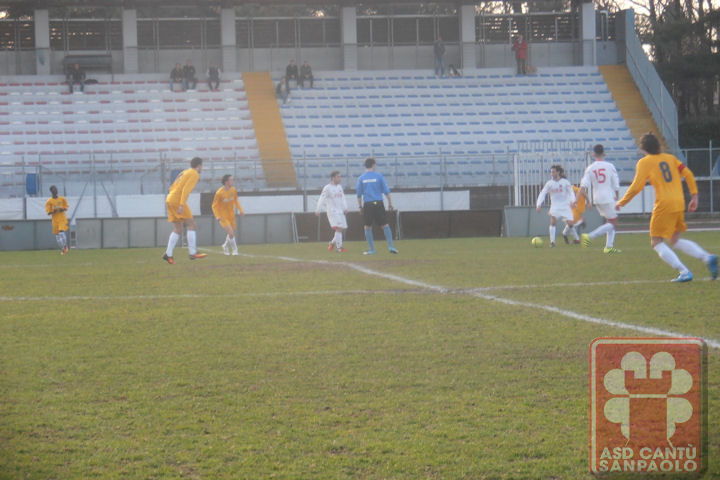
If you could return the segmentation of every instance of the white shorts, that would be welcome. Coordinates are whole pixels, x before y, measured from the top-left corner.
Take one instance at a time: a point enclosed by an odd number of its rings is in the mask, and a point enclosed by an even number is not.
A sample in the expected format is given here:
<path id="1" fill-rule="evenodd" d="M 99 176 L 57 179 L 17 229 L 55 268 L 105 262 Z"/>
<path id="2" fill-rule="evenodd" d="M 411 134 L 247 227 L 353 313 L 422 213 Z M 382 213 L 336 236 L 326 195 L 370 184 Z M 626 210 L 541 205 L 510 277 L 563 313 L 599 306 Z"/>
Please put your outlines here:
<path id="1" fill-rule="evenodd" d="M 341 212 L 340 213 L 332 212 L 328 212 L 327 216 L 331 227 L 338 228 L 347 229 L 347 223 L 345 214 Z"/>
<path id="2" fill-rule="evenodd" d="M 614 219 L 618 217 L 618 213 L 615 207 L 615 203 L 603 203 L 605 204 L 600 204 L 594 205 L 597 209 L 601 216 L 607 219 Z"/>
<path id="3" fill-rule="evenodd" d="M 565 206 L 557 208 L 557 207 L 553 208 L 552 205 L 549 212 L 549 215 L 558 219 L 564 219 L 573 222 L 574 216 L 569 206 Z"/>

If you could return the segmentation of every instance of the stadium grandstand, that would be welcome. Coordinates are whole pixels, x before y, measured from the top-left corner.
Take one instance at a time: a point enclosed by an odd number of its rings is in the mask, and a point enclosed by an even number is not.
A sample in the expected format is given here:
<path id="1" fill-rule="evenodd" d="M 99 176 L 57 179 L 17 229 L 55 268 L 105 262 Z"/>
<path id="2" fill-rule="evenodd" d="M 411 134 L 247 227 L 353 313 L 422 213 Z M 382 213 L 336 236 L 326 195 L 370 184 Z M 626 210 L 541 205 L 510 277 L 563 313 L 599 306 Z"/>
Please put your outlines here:
<path id="1" fill-rule="evenodd" d="M 676 108 L 635 34 L 633 11 L 599 12 L 593 3 L 572 2 L 566 12 L 494 13 L 490 4 L 465 0 L 444 2 L 263 1 L 224 0 L 220 2 L 133 0 L 0 0 L 0 189 L 3 220 L 31 220 L 39 215 L 31 205 L 45 197 L 50 184 L 58 184 L 63 194 L 75 200 L 93 198 L 94 208 L 79 210 L 74 217 L 162 216 L 148 196 L 162 197 L 174 175 L 195 155 L 206 159 L 197 192 L 212 193 L 223 173 L 233 173 L 240 195 L 300 194 L 305 199 L 285 211 L 308 211 L 312 194 L 319 191 L 331 170 L 340 170 L 350 192 L 367 156 L 374 156 L 394 191 L 465 191 L 468 198 L 456 208 L 469 209 L 530 205 L 553 162 L 565 165 L 571 181 L 577 183 L 594 144 L 602 142 L 625 183 L 632 179 L 639 135 L 650 130 L 661 133 L 666 149 L 679 154 Z M 274 90 L 290 60 L 313 66 L 314 88 L 291 88 L 290 103 L 279 104 Z M 174 65 L 189 62 L 197 68 L 198 86 L 192 91 L 170 91 L 169 75 Z M 520 33 L 527 39 L 530 74 L 517 76 L 511 42 Z M 440 37 L 445 45 L 444 62 L 462 72 L 460 77 L 436 76 L 433 71 L 433 43 Z M 75 62 L 87 73 L 85 92 L 68 93 L 65 74 Z M 218 91 L 207 88 L 205 71 L 214 62 L 223 70 Z M 413 200 L 406 208 L 419 210 L 435 208 Z M 97 209 L 98 198 L 110 207 Z"/>

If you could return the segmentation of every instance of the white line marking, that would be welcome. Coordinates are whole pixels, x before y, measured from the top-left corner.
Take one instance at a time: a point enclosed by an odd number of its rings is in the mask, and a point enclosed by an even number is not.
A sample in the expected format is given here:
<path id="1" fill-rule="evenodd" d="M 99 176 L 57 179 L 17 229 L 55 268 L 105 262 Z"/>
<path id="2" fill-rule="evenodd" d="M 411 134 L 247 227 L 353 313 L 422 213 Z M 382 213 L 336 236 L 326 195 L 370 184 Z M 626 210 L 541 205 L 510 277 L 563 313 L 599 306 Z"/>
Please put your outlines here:
<path id="1" fill-rule="evenodd" d="M 579 321 L 617 328 L 631 330 L 645 334 L 672 337 L 700 337 L 709 347 L 720 349 L 720 341 L 694 335 L 655 328 L 624 323 L 591 316 L 547 305 L 519 301 L 488 294 L 483 292 L 494 290 L 505 290 L 539 287 L 531 285 L 486 287 L 471 289 L 454 289 L 418 281 L 392 274 L 377 271 L 361 265 L 347 262 L 334 262 L 323 260 L 302 259 L 284 256 L 258 255 L 242 253 L 239 255 L 250 258 L 271 258 L 297 263 L 312 263 L 347 267 L 368 275 L 382 278 L 442 294 L 463 294 L 516 307 L 536 309 L 558 314 Z M 267 292 L 239 294 L 212 295 L 200 294 L 150 295 L 124 296 L 76 296 L 54 297 L 0 297 L 0 301 L 59 301 L 82 300 L 127 300 L 160 299 L 232 298 L 244 296 L 266 296 L 347 294 L 390 293 L 386 290 L 379 291 L 365 290 L 344 290 L 340 291 L 280 292 Z M 590 283 L 571 283 L 548 285 L 543 285 L 540 287 L 567 286 L 610 285 L 653 283 L 665 283 L 660 281 L 639 280 L 635 281 L 600 282 Z M 403 291 L 401 293 L 417 293 L 417 291 Z M 206 251 L 215 252 L 209 249 L 202 249 Z"/>
<path id="2" fill-rule="evenodd" d="M 552 306 L 519 301 L 476 292 L 472 295 L 485 299 L 513 306 L 539 309 L 554 313 L 585 322 L 618 328 L 633 330 L 638 332 L 643 333 L 661 336 L 678 337 L 696 337 L 698 336 L 655 328 L 635 325 L 594 317 L 559 308 Z M 708 346 L 720 349 L 720 341 L 708 338 L 699 337 L 703 339 Z"/>
<path id="3" fill-rule="evenodd" d="M 655 328 L 635 325 L 595 317 L 547 305 L 519 301 L 482 293 L 486 289 L 462 290 L 455 290 L 440 286 L 420 282 L 396 275 L 379 272 L 363 266 L 345 262 L 331 262 L 320 260 L 306 260 L 287 257 L 281 257 L 293 262 L 330 263 L 337 265 L 344 265 L 371 276 L 376 276 L 441 293 L 456 293 L 469 294 L 476 297 L 512 306 L 543 310 L 584 322 L 617 328 L 632 330 L 640 333 L 671 337 L 699 337 L 710 347 L 720 349 L 720 341 L 704 337 Z M 276 258 L 282 258 L 266 255 L 261 257 Z M 616 282 L 616 284 L 632 283 L 627 282 Z M 250 257 L 258 257 L 254 255 L 246 255 Z M 646 283 L 641 280 L 636 283 Z"/>

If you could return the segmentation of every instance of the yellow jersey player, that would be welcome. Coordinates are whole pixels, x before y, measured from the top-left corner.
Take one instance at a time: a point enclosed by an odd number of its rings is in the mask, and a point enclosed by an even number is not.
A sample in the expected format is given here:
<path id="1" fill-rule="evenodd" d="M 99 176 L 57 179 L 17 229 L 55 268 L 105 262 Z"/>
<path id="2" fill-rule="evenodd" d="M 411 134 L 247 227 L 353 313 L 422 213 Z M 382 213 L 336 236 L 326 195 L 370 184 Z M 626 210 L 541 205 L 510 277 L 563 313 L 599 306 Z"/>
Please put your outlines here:
<path id="1" fill-rule="evenodd" d="M 66 233 L 68 229 L 68 222 L 66 212 L 69 207 L 66 198 L 58 195 L 57 186 L 53 185 L 49 188 L 52 196 L 46 203 L 46 213 L 51 216 L 53 233 L 55 235 L 57 243 L 61 251 L 61 255 L 65 255 L 69 252 L 69 248 Z"/>
<path id="2" fill-rule="evenodd" d="M 641 138 L 640 149 L 646 155 L 637 162 L 634 180 L 623 197 L 616 204 L 617 209 L 625 205 L 642 190 L 647 181 L 653 186 L 655 193 L 655 202 L 650 222 L 651 245 L 662 259 L 680 273 L 672 282 L 690 282 L 694 276 L 667 244 L 704 262 L 709 270 L 713 281 L 718 275 L 718 256 L 707 252 L 695 242 L 680 238 L 680 234 L 686 230 L 684 219 L 685 200 L 680 176 L 686 180 L 691 196 L 687 209 L 691 212 L 696 210 L 698 203 L 698 190 L 693 173 L 673 155 L 661 152 L 659 141 L 651 132 Z"/>
<path id="3" fill-rule="evenodd" d="M 172 184 L 166 199 L 168 221 L 174 224 L 174 228 L 169 238 L 167 249 L 162 259 L 174 265 L 173 250 L 181 236 L 184 223 L 186 227 L 189 253 L 190 260 L 205 258 L 207 254 L 197 252 L 197 246 L 196 227 L 192 213 L 187 203 L 188 198 L 198 181 L 202 166 L 202 158 L 196 157 L 191 160 L 190 168 L 180 172 Z"/>
<path id="4" fill-rule="evenodd" d="M 238 194 L 234 186 L 234 180 L 232 175 L 227 174 L 222 177 L 222 186 L 216 191 L 212 205 L 212 210 L 216 218 L 227 234 L 226 239 L 222 246 L 225 255 L 230 255 L 232 250 L 232 256 L 238 256 L 238 249 L 235 238 L 236 222 L 235 210 L 237 210 L 242 217 L 245 214 L 238 200 Z"/>
<path id="5" fill-rule="evenodd" d="M 579 195 L 579 187 L 572 185 L 573 191 L 576 197 L 576 205 L 571 209 L 573 216 L 573 222 L 577 232 L 580 228 L 584 223 L 583 215 L 586 209 L 586 205 L 585 198 Z M 568 233 L 570 233 L 570 227 L 566 224 L 563 231 L 563 238 L 565 243 L 569 245 Z M 579 244 L 580 240 L 573 240 L 573 244 Z"/>

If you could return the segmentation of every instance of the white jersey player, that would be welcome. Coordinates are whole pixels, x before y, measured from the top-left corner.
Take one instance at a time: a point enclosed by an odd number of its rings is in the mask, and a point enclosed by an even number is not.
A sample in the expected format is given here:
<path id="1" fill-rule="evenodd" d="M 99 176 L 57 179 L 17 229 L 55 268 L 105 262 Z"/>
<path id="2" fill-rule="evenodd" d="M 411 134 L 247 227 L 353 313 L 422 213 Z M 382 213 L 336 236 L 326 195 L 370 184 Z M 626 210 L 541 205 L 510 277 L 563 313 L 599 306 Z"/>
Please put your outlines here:
<path id="1" fill-rule="evenodd" d="M 331 182 L 324 186 L 318 201 L 315 213 L 319 217 L 322 207 L 326 207 L 328 221 L 331 227 L 335 232 L 334 236 L 329 243 L 328 250 L 332 251 L 335 246 L 337 253 L 343 253 L 347 251 L 342 247 L 343 241 L 343 234 L 347 227 L 346 215 L 348 208 L 341 183 L 342 179 L 339 171 L 333 171 L 331 174 Z"/>
<path id="2" fill-rule="evenodd" d="M 592 191 L 592 204 L 596 206 L 600 215 L 606 219 L 606 223 L 597 228 L 588 234 L 583 234 L 583 247 L 590 247 L 592 239 L 603 234 L 607 235 L 604 253 L 612 254 L 621 252 L 614 247 L 615 232 L 617 225 L 617 212 L 615 206 L 618 199 L 619 187 L 619 178 L 615 167 L 605 160 L 604 147 L 600 144 L 596 144 L 593 150 L 593 163 L 588 166 L 581 181 L 581 187 L 579 193 L 585 197 L 590 205 L 589 191 Z"/>
<path id="3" fill-rule="evenodd" d="M 539 213 L 547 195 L 550 194 L 551 207 L 549 212 L 550 218 L 549 234 L 551 247 L 555 247 L 556 229 L 556 224 L 558 219 L 564 220 L 570 232 L 574 236 L 575 243 L 579 243 L 579 237 L 573 223 L 573 214 L 572 209 L 576 202 L 575 195 L 571 184 L 564 176 L 564 169 L 559 165 L 553 165 L 551 168 L 551 175 L 552 179 L 547 182 L 540 193 L 537 200 L 536 209 Z"/>

